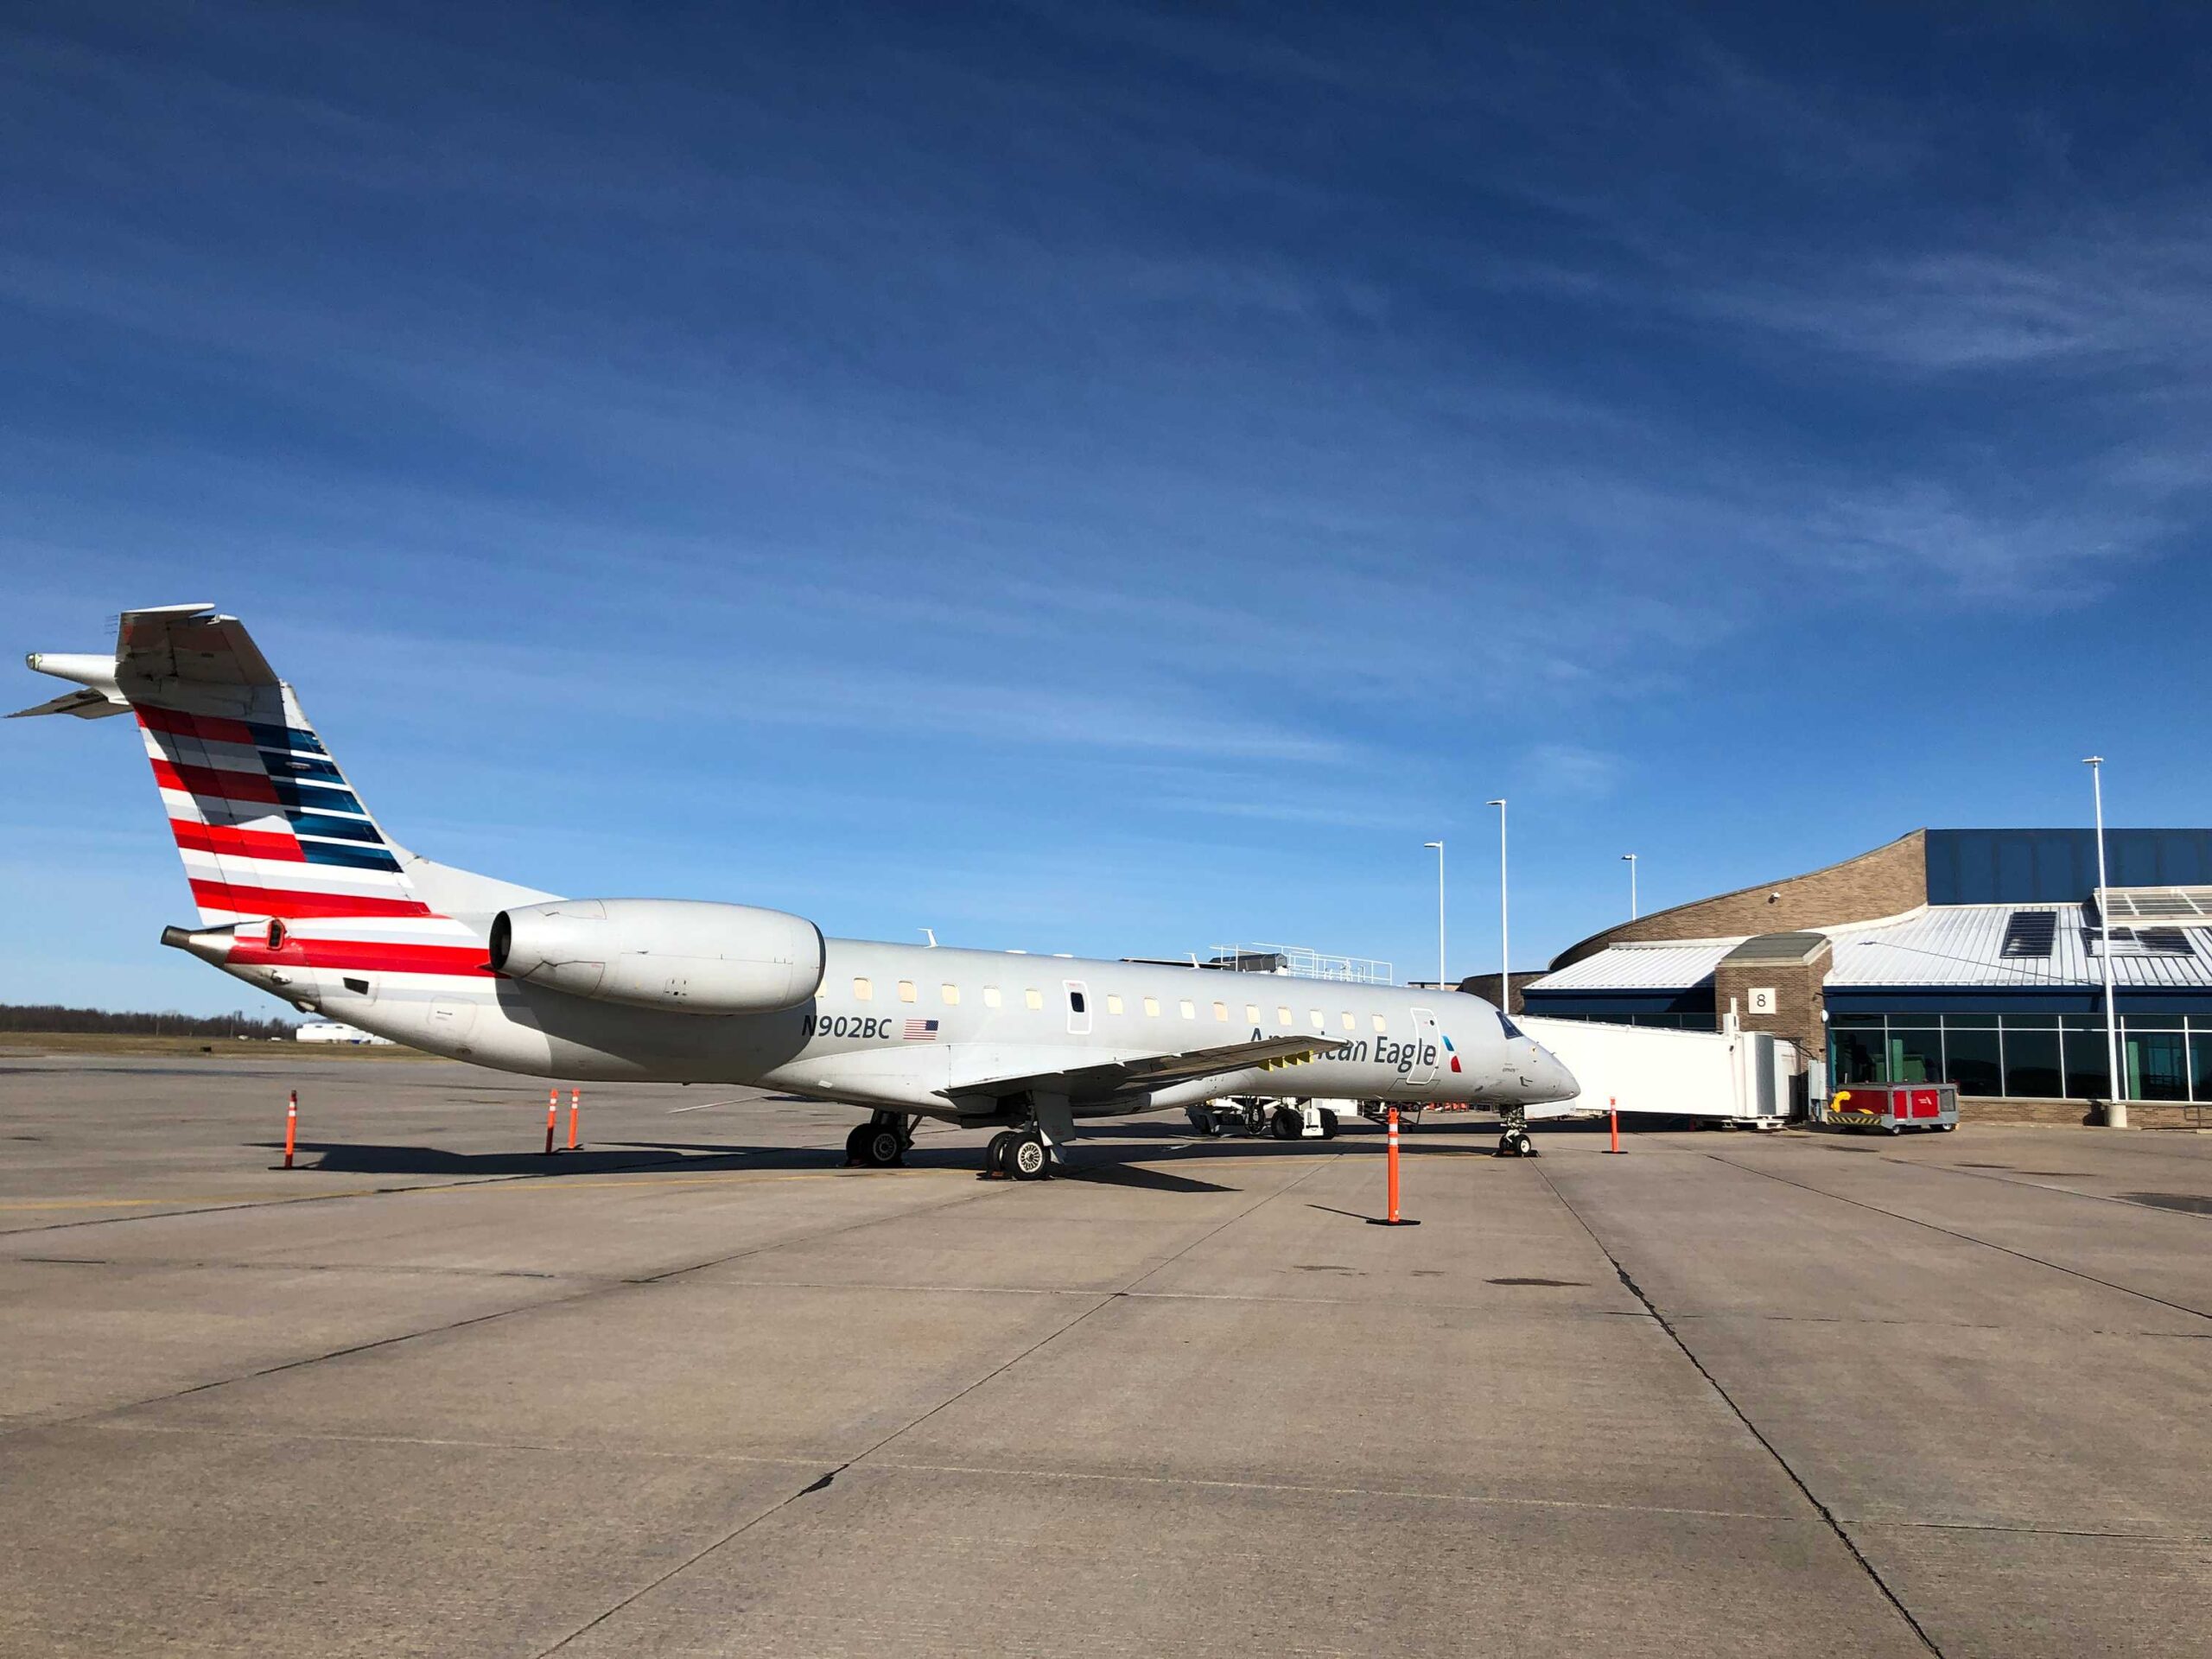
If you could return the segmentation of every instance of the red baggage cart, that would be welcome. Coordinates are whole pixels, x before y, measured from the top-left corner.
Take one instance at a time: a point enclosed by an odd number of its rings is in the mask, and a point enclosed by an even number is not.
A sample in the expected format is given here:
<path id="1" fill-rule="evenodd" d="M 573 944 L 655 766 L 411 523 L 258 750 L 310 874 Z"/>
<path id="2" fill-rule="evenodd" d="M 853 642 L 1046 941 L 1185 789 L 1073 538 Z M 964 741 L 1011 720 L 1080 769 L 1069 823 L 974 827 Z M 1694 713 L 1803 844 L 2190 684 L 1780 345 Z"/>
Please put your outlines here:
<path id="1" fill-rule="evenodd" d="M 1854 1084 L 1836 1090 L 1827 1103 L 1822 1120 L 1828 1125 L 1897 1134 L 1908 1129 L 1953 1130 L 1959 1122 L 1956 1086 L 1947 1084 Z"/>

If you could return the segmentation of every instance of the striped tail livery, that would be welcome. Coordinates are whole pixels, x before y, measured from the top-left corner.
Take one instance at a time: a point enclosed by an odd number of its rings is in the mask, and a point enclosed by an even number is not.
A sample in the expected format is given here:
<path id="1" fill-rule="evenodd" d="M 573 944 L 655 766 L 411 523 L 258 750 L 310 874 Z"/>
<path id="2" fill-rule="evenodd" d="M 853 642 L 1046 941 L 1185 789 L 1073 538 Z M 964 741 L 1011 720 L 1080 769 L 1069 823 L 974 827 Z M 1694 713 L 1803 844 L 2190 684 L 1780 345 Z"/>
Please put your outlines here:
<path id="1" fill-rule="evenodd" d="M 167 929 L 164 938 L 306 1007 L 320 1003 L 326 976 L 336 992 L 377 979 L 395 995 L 453 989 L 452 982 L 488 979 L 481 934 L 460 918 L 537 893 L 430 865 L 388 838 L 238 620 L 203 604 L 124 612 L 113 655 L 32 653 L 28 665 L 85 688 L 10 717 L 65 714 L 89 720 L 128 713 L 135 717 L 200 915 L 199 929 Z"/>

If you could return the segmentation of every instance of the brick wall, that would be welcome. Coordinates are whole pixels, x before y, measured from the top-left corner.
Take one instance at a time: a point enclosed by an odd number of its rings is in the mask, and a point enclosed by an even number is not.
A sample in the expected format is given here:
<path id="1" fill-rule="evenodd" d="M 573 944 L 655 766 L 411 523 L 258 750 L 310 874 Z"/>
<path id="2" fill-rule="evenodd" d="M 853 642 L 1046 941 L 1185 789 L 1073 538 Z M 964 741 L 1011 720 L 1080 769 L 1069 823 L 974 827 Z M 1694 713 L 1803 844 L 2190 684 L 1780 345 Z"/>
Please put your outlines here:
<path id="1" fill-rule="evenodd" d="M 1522 988 L 1548 972 L 1548 969 L 1541 970 L 1516 970 L 1511 975 L 1512 1000 L 1510 1005 L 1501 1002 L 1499 996 L 1499 975 L 1492 974 L 1471 976 L 1459 982 L 1458 988 L 1460 991 L 1480 997 L 1511 1013 L 1519 1013 L 1522 1010 Z"/>
<path id="2" fill-rule="evenodd" d="M 1926 903 L 1925 830 L 1916 830 L 1890 844 L 1823 869 L 1656 912 L 1586 938 L 1559 955 L 1551 966 L 1560 969 L 1616 943 L 1675 940 L 1748 936 L 1824 927 L 1899 914 Z M 1725 1011 L 1725 995 L 1716 1006 Z"/>
<path id="3" fill-rule="evenodd" d="M 1723 959 L 1713 975 L 1716 1013 L 1725 1015 L 1733 997 L 1744 1030 L 1771 1032 L 1796 1044 L 1802 1062 L 1826 1059 L 1826 1035 L 1821 1014 L 1824 1004 L 1824 977 L 1831 962 L 1832 948 L 1824 941 L 1809 957 L 1801 961 Z M 1754 987 L 1772 988 L 1777 994 L 1774 1014 L 1752 1014 L 1750 990 Z"/>

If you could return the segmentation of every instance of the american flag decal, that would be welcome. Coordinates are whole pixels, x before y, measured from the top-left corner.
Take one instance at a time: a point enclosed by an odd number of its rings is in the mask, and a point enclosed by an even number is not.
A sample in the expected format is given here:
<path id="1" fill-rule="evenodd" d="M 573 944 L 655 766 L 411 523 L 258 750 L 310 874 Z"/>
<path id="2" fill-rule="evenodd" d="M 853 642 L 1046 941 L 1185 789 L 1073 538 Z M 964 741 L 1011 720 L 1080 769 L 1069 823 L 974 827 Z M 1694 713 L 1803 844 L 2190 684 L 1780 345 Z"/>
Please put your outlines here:
<path id="1" fill-rule="evenodd" d="M 903 1040 L 910 1042 L 920 1041 L 925 1042 L 936 1040 L 940 1023 L 935 1019 L 908 1019 L 904 1024 Z"/>

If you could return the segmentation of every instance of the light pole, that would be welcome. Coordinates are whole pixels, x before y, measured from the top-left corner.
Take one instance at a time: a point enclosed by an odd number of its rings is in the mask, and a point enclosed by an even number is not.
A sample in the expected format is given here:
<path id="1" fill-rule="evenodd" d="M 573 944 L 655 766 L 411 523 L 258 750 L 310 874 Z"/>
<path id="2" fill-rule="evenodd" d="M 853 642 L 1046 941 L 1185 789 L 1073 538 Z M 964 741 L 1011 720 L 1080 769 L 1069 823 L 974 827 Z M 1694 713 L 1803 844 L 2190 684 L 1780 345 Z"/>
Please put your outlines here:
<path id="1" fill-rule="evenodd" d="M 1630 887 L 1631 912 L 1631 920 L 1637 919 L 1638 913 L 1637 876 L 1637 855 L 1631 853 L 1622 855 L 1623 860 L 1628 864 Z"/>
<path id="2" fill-rule="evenodd" d="M 1503 1012 L 1510 1014 L 1510 921 L 1507 855 L 1507 801 L 1503 798 L 1487 801 L 1486 805 L 1497 807 L 1500 810 L 1501 963 L 1499 1008 Z"/>
<path id="3" fill-rule="evenodd" d="M 1440 840 L 1423 843 L 1425 848 L 1435 850 L 1438 855 L 1437 864 L 1438 874 L 1439 990 L 1445 988 L 1446 977 L 1446 928 L 1445 842 Z"/>
<path id="4" fill-rule="evenodd" d="M 2101 803 L 2101 756 L 2092 755 L 2082 761 L 2092 769 L 2098 867 L 2097 905 L 2099 912 L 2108 1067 L 2108 1100 L 2118 1101 L 2125 1098 L 2120 1069 L 2110 944 L 2111 936 L 2107 890 L 2108 886 L 2104 826 Z"/>

